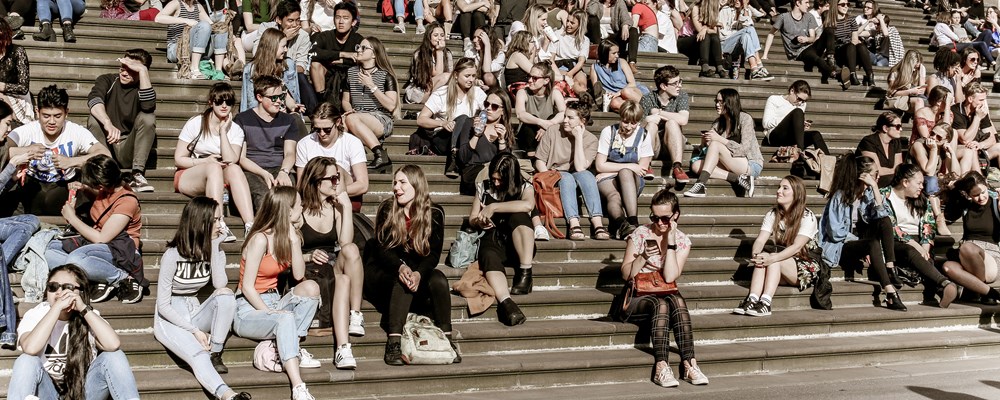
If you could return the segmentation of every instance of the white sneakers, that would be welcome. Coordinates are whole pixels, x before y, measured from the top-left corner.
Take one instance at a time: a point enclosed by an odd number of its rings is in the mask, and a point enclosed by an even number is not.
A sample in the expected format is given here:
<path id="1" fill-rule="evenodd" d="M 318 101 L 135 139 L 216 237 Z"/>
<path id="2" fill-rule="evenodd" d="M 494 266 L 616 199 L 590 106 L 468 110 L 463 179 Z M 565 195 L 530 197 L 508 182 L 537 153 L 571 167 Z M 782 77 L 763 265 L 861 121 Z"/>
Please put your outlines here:
<path id="1" fill-rule="evenodd" d="M 349 343 L 341 345 L 336 351 L 335 354 L 335 365 L 337 369 L 349 369 L 353 370 L 357 367 L 357 363 L 354 357 L 351 349 L 351 345 Z"/>
<path id="2" fill-rule="evenodd" d="M 685 375 L 684 379 L 690 383 L 694 385 L 708 385 L 709 381 L 706 375 L 703 374 L 697 366 L 692 366 L 687 368 L 686 369 Z"/>
<path id="3" fill-rule="evenodd" d="M 220 226 L 221 234 L 223 237 L 223 242 L 227 243 L 231 243 L 237 241 L 236 237 L 225 223 L 224 220 L 220 222 Z"/>
<path id="4" fill-rule="evenodd" d="M 318 368 L 321 366 L 320 362 L 313 357 L 313 355 L 303 348 L 300 348 L 300 368 Z"/>
<path id="5" fill-rule="evenodd" d="M 673 375 L 672 370 L 668 365 L 661 368 L 656 369 L 653 379 L 654 383 L 662 387 L 675 387 L 679 386 L 679 382 Z"/>
<path id="6" fill-rule="evenodd" d="M 363 315 L 360 311 L 352 310 L 351 309 L 349 318 L 350 322 L 348 330 L 350 336 L 356 336 L 360 337 L 365 335 L 364 320 Z"/>
<path id="7" fill-rule="evenodd" d="M 302 383 L 292 388 L 292 400 L 315 400 L 315 397 L 311 395 L 305 384 Z"/>
<path id="8" fill-rule="evenodd" d="M 544 226 L 539 225 L 534 227 L 534 236 L 535 240 L 543 241 L 547 241 L 552 240 L 547 230 Z"/>

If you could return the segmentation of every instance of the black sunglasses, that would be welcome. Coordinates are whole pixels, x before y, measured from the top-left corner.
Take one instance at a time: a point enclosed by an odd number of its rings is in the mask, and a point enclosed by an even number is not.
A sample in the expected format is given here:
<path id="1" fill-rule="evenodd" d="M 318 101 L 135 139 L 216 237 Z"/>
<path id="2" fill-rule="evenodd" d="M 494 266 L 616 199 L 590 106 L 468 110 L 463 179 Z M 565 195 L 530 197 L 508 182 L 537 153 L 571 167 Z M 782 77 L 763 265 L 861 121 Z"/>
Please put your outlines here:
<path id="1" fill-rule="evenodd" d="M 658 216 L 654 214 L 650 214 L 649 218 L 650 218 L 651 222 L 656 223 L 669 224 L 670 222 L 673 217 L 673 215 L 663 216 Z"/>
<path id="2" fill-rule="evenodd" d="M 56 282 L 51 282 L 47 284 L 47 291 L 51 293 L 55 293 L 61 289 L 71 291 L 79 290 L 80 286 L 73 285 L 68 283 L 64 284 L 54 283 Z"/>
<path id="3" fill-rule="evenodd" d="M 496 111 L 502 108 L 502 104 L 497 103 L 485 102 L 484 103 L 484 108 L 485 108 L 491 111 Z"/>
<path id="4" fill-rule="evenodd" d="M 220 106 L 224 104 L 230 106 L 230 107 L 234 105 L 236 100 L 232 99 L 219 99 L 214 102 L 215 106 Z"/>
<path id="5" fill-rule="evenodd" d="M 322 177 L 317 179 L 317 182 L 327 181 L 327 180 L 331 182 L 333 185 L 337 185 L 339 182 L 340 176 L 341 175 L 337 174 L 332 176 Z"/>
<path id="6" fill-rule="evenodd" d="M 312 129 L 313 133 L 318 133 L 322 132 L 324 134 L 328 134 L 332 132 L 333 131 L 333 127 L 323 128 L 315 127 Z"/>

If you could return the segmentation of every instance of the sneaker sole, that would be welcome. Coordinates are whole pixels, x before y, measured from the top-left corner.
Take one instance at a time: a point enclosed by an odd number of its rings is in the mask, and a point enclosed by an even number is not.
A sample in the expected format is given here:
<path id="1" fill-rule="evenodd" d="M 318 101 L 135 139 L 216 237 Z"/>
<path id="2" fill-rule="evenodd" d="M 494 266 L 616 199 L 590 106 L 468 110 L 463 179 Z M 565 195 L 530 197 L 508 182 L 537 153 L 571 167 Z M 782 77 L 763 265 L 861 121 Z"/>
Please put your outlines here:
<path id="1" fill-rule="evenodd" d="M 154 192 L 154 188 L 151 186 L 142 186 L 140 187 L 133 187 L 133 190 L 137 192 Z"/>
<path id="2" fill-rule="evenodd" d="M 738 309 L 733 309 L 732 314 L 741 315 L 747 315 L 747 311 L 746 310 L 741 308 L 736 308 Z"/>
<path id="3" fill-rule="evenodd" d="M 299 367 L 302 368 L 307 368 L 311 369 L 320 368 L 321 366 L 322 365 L 318 362 L 317 361 L 315 365 L 311 364 L 307 365 L 300 363 Z"/>
<path id="4" fill-rule="evenodd" d="M 343 365 L 339 364 L 336 364 L 336 369 L 343 370 L 352 370 L 356 369 L 357 365 L 356 362 L 353 364 L 347 364 Z"/>
<path id="5" fill-rule="evenodd" d="M 96 298 L 92 298 L 90 302 L 96 303 L 105 302 L 109 300 L 114 297 L 114 294 L 116 290 L 113 287 L 112 289 L 105 292 L 100 296 Z"/>
<path id="6" fill-rule="evenodd" d="M 140 295 L 139 297 L 131 299 L 125 299 L 121 300 L 122 303 L 127 304 L 134 304 L 140 302 L 143 298 L 144 297 Z"/>
<path id="7" fill-rule="evenodd" d="M 759 313 L 747 311 L 746 315 L 757 317 L 765 316 L 769 316 L 772 314 L 770 313 Z"/>
<path id="8" fill-rule="evenodd" d="M 654 380 L 654 383 L 661 387 L 667 388 L 671 388 L 678 387 L 679 385 L 679 381 L 675 380 L 674 381 L 662 382 L 655 382 Z"/>
<path id="9" fill-rule="evenodd" d="M 361 337 L 365 336 L 366 331 L 362 328 L 359 330 L 353 330 L 349 328 L 349 335 L 355 337 Z"/>
<path id="10" fill-rule="evenodd" d="M 707 196 L 706 194 L 698 194 L 686 192 L 682 195 L 685 197 L 703 198 Z"/>

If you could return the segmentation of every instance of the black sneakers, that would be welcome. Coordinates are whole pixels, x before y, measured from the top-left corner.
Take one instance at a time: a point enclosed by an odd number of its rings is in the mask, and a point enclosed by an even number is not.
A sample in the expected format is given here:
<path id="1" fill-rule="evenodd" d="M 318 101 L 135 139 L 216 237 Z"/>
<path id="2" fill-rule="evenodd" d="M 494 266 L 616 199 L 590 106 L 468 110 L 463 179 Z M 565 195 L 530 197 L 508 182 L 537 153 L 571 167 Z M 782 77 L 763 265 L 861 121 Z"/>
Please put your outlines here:
<path id="1" fill-rule="evenodd" d="M 387 342 L 385 348 L 384 357 L 384 361 L 387 365 L 400 366 L 405 365 L 405 364 L 402 358 L 401 346 L 401 342 Z"/>
<path id="2" fill-rule="evenodd" d="M 117 287 L 103 283 L 96 283 L 92 288 L 90 292 L 91 303 L 98 303 L 106 301 L 110 299 L 116 291 Z"/>
<path id="3" fill-rule="evenodd" d="M 118 297 L 121 302 L 128 304 L 138 303 L 143 299 L 143 289 L 138 282 L 131 278 L 127 278 L 119 282 L 118 287 Z"/>
<path id="4" fill-rule="evenodd" d="M 210 355 L 210 359 L 213 366 L 216 371 L 220 374 L 225 374 L 229 371 L 227 366 L 223 362 L 221 352 L 212 352 Z"/>
<path id="5" fill-rule="evenodd" d="M 753 197 L 755 190 L 755 180 L 753 176 L 748 174 L 744 174 L 739 176 L 738 181 L 739 186 L 744 189 L 744 197 Z"/>

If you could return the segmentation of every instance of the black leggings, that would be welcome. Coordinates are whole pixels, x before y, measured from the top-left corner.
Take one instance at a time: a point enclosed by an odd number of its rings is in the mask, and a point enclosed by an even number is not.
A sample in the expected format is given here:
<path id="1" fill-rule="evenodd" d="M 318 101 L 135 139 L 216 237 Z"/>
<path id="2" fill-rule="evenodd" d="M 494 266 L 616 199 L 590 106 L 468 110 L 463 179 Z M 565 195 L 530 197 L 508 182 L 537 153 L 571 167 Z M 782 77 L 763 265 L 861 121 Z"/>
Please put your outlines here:
<path id="1" fill-rule="evenodd" d="M 463 39 L 470 38 L 468 39 L 474 38 L 475 29 L 484 28 L 487 26 L 487 15 L 480 11 L 472 11 L 470 12 L 461 12 L 458 16 L 458 24 Z"/>
<path id="2" fill-rule="evenodd" d="M 713 67 L 723 65 L 723 59 L 720 38 L 718 34 L 709 34 L 701 41 L 697 41 L 695 36 L 678 37 L 677 41 L 678 51 L 688 57 L 690 66 L 697 64 L 708 65 Z"/>
<path id="3" fill-rule="evenodd" d="M 892 250 L 894 241 L 891 223 L 884 217 L 869 225 L 859 224 L 860 240 L 849 241 L 844 244 L 840 261 L 840 265 L 846 269 L 853 269 L 862 263 L 865 257 L 869 256 L 870 263 L 869 276 L 874 275 L 880 284 L 885 287 L 891 284 L 887 271 L 887 263 L 895 263 L 895 255 Z"/>
<path id="4" fill-rule="evenodd" d="M 797 56 L 796 60 L 803 62 L 807 67 L 815 66 L 819 68 L 822 75 L 827 77 L 831 75 L 835 68 L 825 60 L 821 51 L 823 47 L 822 45 L 817 46 L 818 42 L 811 45 L 804 50 Z"/>
<path id="5" fill-rule="evenodd" d="M 600 21 L 600 17 L 588 15 L 587 24 L 587 30 L 586 35 L 592 45 L 600 44 L 603 39 L 601 36 Z"/>
<path id="6" fill-rule="evenodd" d="M 485 235 L 480 239 L 480 246 L 478 254 L 479 268 L 484 273 L 494 271 L 505 273 L 505 266 L 519 267 L 519 256 L 513 242 L 513 231 L 522 226 L 532 230 L 531 214 L 524 212 L 510 213 L 495 214 L 490 218 L 495 227 L 487 231 Z M 488 196 L 486 200 L 487 205 L 495 202 Z"/>
<path id="7" fill-rule="evenodd" d="M 626 322 L 639 324 L 650 323 L 650 328 L 655 362 L 667 361 L 670 351 L 669 344 L 668 329 L 673 330 L 682 361 L 687 361 L 695 358 L 691 321 L 685 300 L 679 293 L 662 297 L 644 296 L 633 299 L 628 308 L 623 313 Z"/>
<path id="8" fill-rule="evenodd" d="M 852 73 L 856 72 L 858 63 L 860 63 L 866 75 L 872 75 L 873 73 L 871 57 L 869 51 L 863 46 L 856 45 L 852 43 L 839 45 L 836 49 L 836 60 L 841 65 L 846 65 Z"/>
<path id="9" fill-rule="evenodd" d="M 526 152 L 533 153 L 537 148 L 539 141 L 536 136 L 540 127 L 536 125 L 522 122 L 520 127 L 517 132 L 515 138 L 517 142 L 517 149 L 522 150 Z"/>
<path id="10" fill-rule="evenodd" d="M 688 57 L 688 65 L 697 65 L 700 55 L 700 46 L 696 39 L 696 36 L 684 36 L 677 38 L 677 44 L 678 52 Z"/>
<path id="11" fill-rule="evenodd" d="M 638 50 L 638 42 L 640 33 L 636 27 L 629 27 L 629 37 L 627 41 L 621 39 L 621 32 L 614 33 L 614 40 L 619 46 L 619 55 L 621 59 L 625 59 L 630 63 L 636 63 Z"/>
<path id="12" fill-rule="evenodd" d="M 365 268 L 366 280 L 373 279 L 372 283 L 366 286 L 366 297 L 387 320 L 386 334 L 401 334 L 409 312 L 426 315 L 432 318 L 436 326 L 445 332 L 451 332 L 452 328 L 451 319 L 451 301 L 450 287 L 447 279 L 443 272 L 437 269 L 432 270 L 428 276 L 421 276 L 417 291 L 412 293 L 400 281 L 397 275 L 386 273 L 369 274 L 369 268 Z"/>
<path id="13" fill-rule="evenodd" d="M 10 13 L 16 13 L 25 18 L 25 24 L 30 26 L 36 10 L 35 1 L 29 0 L 0 0 L 0 15 L 6 16 Z"/>
<path id="14" fill-rule="evenodd" d="M 898 241 L 894 243 L 894 251 L 899 266 L 909 267 L 917 270 L 924 279 L 925 288 L 939 288 L 948 279 L 934 266 L 933 260 L 926 260 L 921 255 L 914 247 L 906 243 Z"/>
<path id="15" fill-rule="evenodd" d="M 62 207 L 66 202 L 69 196 L 66 180 L 52 183 L 39 181 L 27 175 L 24 180 L 23 185 L 14 185 L 12 189 L 0 196 L 0 217 L 11 216 L 20 204 L 23 208 L 23 213 L 43 216 L 53 216 L 60 215 Z"/>
<path id="16" fill-rule="evenodd" d="M 804 127 L 805 119 L 803 110 L 799 108 L 794 108 L 767 136 L 768 145 L 773 146 L 788 146 L 795 145 L 804 150 L 811 145 L 827 154 L 831 154 L 820 132 L 814 130 L 806 131 Z"/>

